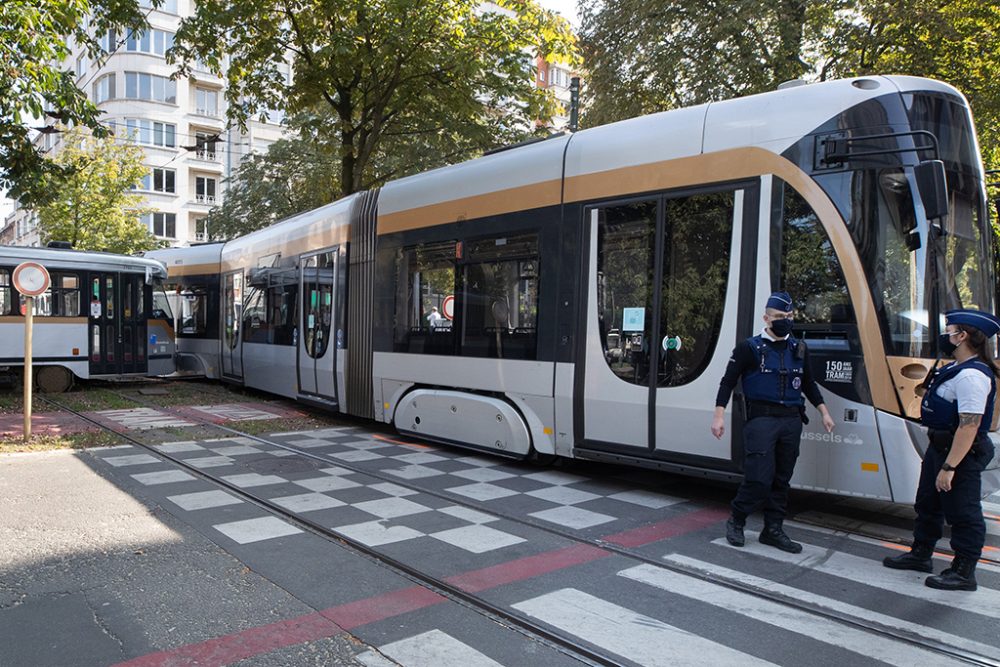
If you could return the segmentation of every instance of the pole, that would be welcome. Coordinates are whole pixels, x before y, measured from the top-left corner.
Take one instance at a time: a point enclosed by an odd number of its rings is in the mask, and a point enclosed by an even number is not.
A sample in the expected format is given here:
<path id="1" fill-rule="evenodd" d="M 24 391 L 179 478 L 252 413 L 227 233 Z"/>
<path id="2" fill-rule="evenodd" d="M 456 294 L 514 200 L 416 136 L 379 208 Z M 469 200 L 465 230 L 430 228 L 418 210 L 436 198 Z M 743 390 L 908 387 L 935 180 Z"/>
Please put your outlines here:
<path id="1" fill-rule="evenodd" d="M 569 128 L 571 132 L 577 132 L 579 123 L 579 105 L 580 81 L 580 77 L 572 77 L 570 85 L 571 100 L 570 121 Z"/>
<path id="2" fill-rule="evenodd" d="M 32 369 L 32 341 L 33 319 L 33 305 L 34 297 L 26 295 L 25 300 L 24 371 L 23 382 L 23 400 L 24 406 L 23 410 L 24 418 L 23 437 L 26 442 L 31 439 L 32 395 L 33 376 Z"/>

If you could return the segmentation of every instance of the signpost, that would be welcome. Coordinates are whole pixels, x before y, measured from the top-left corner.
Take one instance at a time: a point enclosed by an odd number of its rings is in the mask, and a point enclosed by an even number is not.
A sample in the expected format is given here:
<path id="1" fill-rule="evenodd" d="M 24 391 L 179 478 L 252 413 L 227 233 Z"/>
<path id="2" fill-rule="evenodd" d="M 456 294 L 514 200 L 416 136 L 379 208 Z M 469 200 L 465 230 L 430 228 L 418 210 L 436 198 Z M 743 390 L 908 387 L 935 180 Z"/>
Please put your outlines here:
<path id="1" fill-rule="evenodd" d="M 12 282 L 17 291 L 25 297 L 24 371 L 23 376 L 24 428 L 23 438 L 27 442 L 31 437 L 32 393 L 33 384 L 32 361 L 32 339 L 34 298 L 46 292 L 50 285 L 50 275 L 43 265 L 35 262 L 24 262 L 15 268 L 12 275 Z"/>

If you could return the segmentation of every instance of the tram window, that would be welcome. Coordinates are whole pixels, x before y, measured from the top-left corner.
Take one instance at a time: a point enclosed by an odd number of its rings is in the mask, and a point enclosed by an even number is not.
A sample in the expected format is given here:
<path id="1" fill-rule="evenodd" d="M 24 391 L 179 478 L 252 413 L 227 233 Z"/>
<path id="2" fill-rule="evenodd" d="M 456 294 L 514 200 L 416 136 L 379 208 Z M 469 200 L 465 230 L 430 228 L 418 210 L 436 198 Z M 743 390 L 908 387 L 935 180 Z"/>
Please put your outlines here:
<path id="1" fill-rule="evenodd" d="M 600 337 L 606 361 L 614 374 L 626 382 L 645 386 L 648 381 L 649 347 L 655 263 L 654 251 L 657 201 L 643 201 L 602 208 L 599 212 L 598 237 L 598 313 Z"/>
<path id="2" fill-rule="evenodd" d="M 446 299 L 455 294 L 456 242 L 446 242 L 404 249 L 398 257 L 398 263 L 395 332 L 395 351 L 449 355 L 454 354 L 454 337 L 451 320 L 444 316 Z M 432 317 L 435 308 L 439 317 Z"/>
<path id="3" fill-rule="evenodd" d="M 735 200 L 735 193 L 730 191 L 665 200 L 664 246 L 660 312 L 660 331 L 656 341 L 661 347 L 657 383 L 659 387 L 679 386 L 690 382 L 699 376 L 711 359 L 719 337 L 724 308 L 730 261 Z"/>
<path id="4" fill-rule="evenodd" d="M 537 234 L 470 240 L 466 244 L 466 256 L 462 271 L 460 351 L 462 355 L 499 358 L 534 359 L 536 355 L 539 259 Z"/>
<path id="5" fill-rule="evenodd" d="M 310 357 L 321 358 L 328 347 L 333 315 L 333 294 L 335 259 L 335 253 L 332 251 L 309 257 L 303 270 L 303 286 L 304 292 L 303 309 L 303 331 L 305 347 Z M 289 309 L 293 302 L 288 302 Z"/>
<path id="6" fill-rule="evenodd" d="M 177 296 L 174 300 L 179 317 L 178 334 L 183 335 L 195 335 L 204 334 L 208 327 L 207 289 L 200 285 L 182 287 L 178 285 L 174 290 Z"/>
<path id="7" fill-rule="evenodd" d="M 7 269 L 0 269 L 0 315 L 10 315 L 12 304 L 10 274 Z"/>
<path id="8" fill-rule="evenodd" d="M 80 315 L 80 301 L 79 278 L 76 274 L 66 274 L 53 272 L 50 278 L 50 287 L 46 292 L 34 298 L 34 316 L 54 316 L 75 317 Z M 25 297 L 20 296 L 21 313 L 24 313 Z"/>
<path id="9" fill-rule="evenodd" d="M 795 319 L 797 328 L 808 338 L 820 335 L 842 337 L 847 335 L 844 325 L 854 325 L 855 316 L 840 263 L 833 247 L 816 214 L 807 202 L 789 185 L 781 183 L 779 195 L 782 203 L 780 227 L 773 231 L 780 243 L 780 254 L 774 254 L 776 258 L 780 257 L 779 285 L 788 291 L 796 301 Z"/>
<path id="10" fill-rule="evenodd" d="M 153 307 L 150 316 L 153 319 L 163 319 L 169 322 L 174 320 L 172 309 L 166 294 L 162 288 L 158 288 L 153 291 Z"/>
<path id="11" fill-rule="evenodd" d="M 279 345 L 292 345 L 296 344 L 295 331 L 298 286 L 293 281 L 288 283 L 273 286 L 269 288 L 267 296 L 267 318 L 268 324 L 271 329 L 271 343 Z"/>
<path id="12" fill-rule="evenodd" d="M 248 343 L 269 343 L 269 329 L 266 317 L 265 296 L 267 291 L 251 286 L 244 301 L 243 318 L 243 333 L 244 341 Z"/>

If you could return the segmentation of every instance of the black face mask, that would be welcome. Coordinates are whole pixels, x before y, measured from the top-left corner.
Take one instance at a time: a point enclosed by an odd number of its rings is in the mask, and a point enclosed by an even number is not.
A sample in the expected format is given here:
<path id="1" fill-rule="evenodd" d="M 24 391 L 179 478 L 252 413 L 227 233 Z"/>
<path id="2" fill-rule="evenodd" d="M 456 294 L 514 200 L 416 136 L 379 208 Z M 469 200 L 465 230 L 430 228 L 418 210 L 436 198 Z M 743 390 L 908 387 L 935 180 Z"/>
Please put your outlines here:
<path id="1" fill-rule="evenodd" d="M 939 336 L 939 348 L 943 354 L 952 355 L 958 346 L 951 341 L 951 336 L 947 333 L 941 333 Z"/>
<path id="2" fill-rule="evenodd" d="M 783 338 L 791 333 L 794 323 L 791 318 L 783 318 L 785 319 L 773 320 L 771 321 L 769 327 L 776 337 Z"/>

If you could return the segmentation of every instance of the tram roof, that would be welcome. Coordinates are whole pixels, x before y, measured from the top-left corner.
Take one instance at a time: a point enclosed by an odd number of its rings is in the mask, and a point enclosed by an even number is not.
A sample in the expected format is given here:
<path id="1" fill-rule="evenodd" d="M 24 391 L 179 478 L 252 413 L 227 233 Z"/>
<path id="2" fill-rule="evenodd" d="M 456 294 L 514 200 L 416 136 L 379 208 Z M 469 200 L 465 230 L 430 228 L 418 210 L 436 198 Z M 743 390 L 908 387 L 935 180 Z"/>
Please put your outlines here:
<path id="1" fill-rule="evenodd" d="M 49 270 L 80 270 L 95 271 L 147 273 L 153 278 L 161 280 L 167 277 L 166 266 L 160 261 L 148 258 L 95 251 L 84 251 L 64 249 L 15 246 L 0 246 L 0 263 L 15 265 L 25 261 L 36 261 Z"/>

